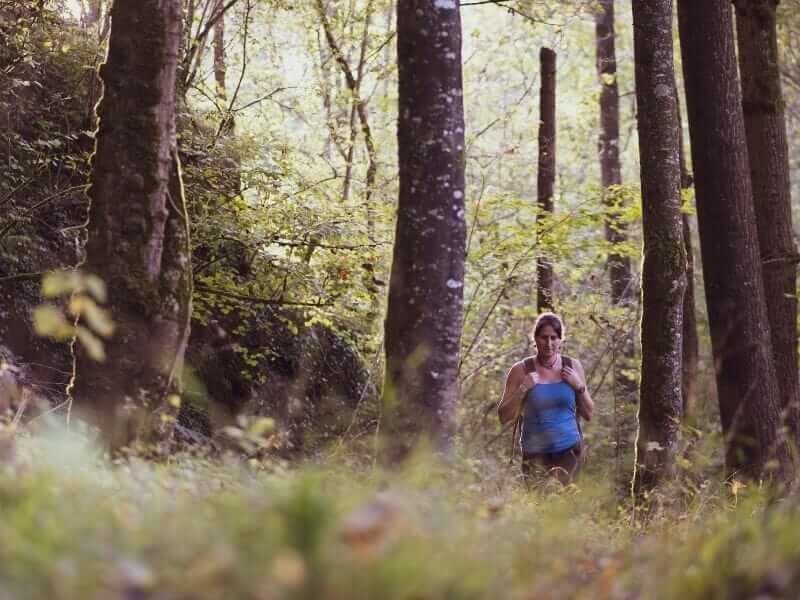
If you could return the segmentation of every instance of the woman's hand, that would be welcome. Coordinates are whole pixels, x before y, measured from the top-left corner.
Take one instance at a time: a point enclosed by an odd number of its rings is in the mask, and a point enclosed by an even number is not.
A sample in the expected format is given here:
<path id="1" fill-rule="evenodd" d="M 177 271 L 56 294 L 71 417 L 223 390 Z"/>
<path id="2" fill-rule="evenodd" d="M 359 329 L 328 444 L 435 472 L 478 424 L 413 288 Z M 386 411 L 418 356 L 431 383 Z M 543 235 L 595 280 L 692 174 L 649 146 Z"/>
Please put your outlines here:
<path id="1" fill-rule="evenodd" d="M 568 383 L 576 392 L 576 409 L 579 415 L 587 420 L 591 420 L 594 407 L 594 403 L 590 393 L 586 385 L 586 380 L 584 370 L 582 364 L 577 359 L 573 359 L 574 367 L 564 367 L 562 370 L 562 379 Z"/>
<path id="2" fill-rule="evenodd" d="M 561 372 L 562 379 L 570 385 L 576 392 L 585 391 L 586 387 L 585 381 L 581 374 L 577 370 L 572 367 L 564 366 Z"/>

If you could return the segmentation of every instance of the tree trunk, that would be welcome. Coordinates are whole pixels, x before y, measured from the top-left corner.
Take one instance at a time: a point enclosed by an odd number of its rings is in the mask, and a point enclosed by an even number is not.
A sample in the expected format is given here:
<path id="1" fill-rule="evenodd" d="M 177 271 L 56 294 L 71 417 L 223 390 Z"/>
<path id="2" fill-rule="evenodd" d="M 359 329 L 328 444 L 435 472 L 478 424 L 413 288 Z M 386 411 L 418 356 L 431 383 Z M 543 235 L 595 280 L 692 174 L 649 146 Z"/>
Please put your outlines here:
<path id="1" fill-rule="evenodd" d="M 384 387 L 386 460 L 403 459 L 421 435 L 429 434 L 438 446 L 445 445 L 449 436 L 453 409 L 458 397 L 457 373 L 463 309 L 464 262 L 466 229 L 464 217 L 464 127 L 461 60 L 461 29 L 459 8 L 456 0 L 413 0 L 397 3 L 397 49 L 399 73 L 399 193 L 398 216 L 386 321 L 386 383 Z"/>
<path id="2" fill-rule="evenodd" d="M 552 222 L 554 185 L 556 168 L 556 53 L 548 48 L 540 48 L 540 59 L 541 86 L 540 91 L 540 117 L 538 137 L 539 146 L 537 188 L 539 214 L 545 223 Z M 545 257 L 540 255 L 537 261 L 537 309 L 538 313 L 553 309 L 553 264 Z M 541 226 L 537 234 L 541 235 Z"/>
<path id="3" fill-rule="evenodd" d="M 685 423 L 692 424 L 696 410 L 696 383 L 699 360 L 699 341 L 695 301 L 694 270 L 694 257 L 692 245 L 692 234 L 689 216 L 685 211 L 682 215 L 683 227 L 683 234 L 687 265 L 686 270 L 686 277 L 687 283 L 683 306 L 683 345 L 682 378 L 683 417 Z M 682 119 L 677 82 L 673 80 L 676 102 L 681 183 L 681 191 L 687 190 L 693 186 L 692 177 L 688 169 L 685 156 Z"/>
<path id="4" fill-rule="evenodd" d="M 219 128 L 220 135 L 229 135 L 235 131 L 235 118 L 233 113 L 229 111 L 226 82 L 227 76 L 227 65 L 225 45 L 225 15 L 221 14 L 214 25 L 212 42 L 213 50 L 213 64 L 216 98 L 223 112 L 222 116 L 223 120 Z M 215 9 L 215 14 L 220 14 L 224 7 L 224 0 L 219 0 Z M 240 169 L 236 168 L 235 179 L 237 189 L 240 184 Z"/>
<path id="5" fill-rule="evenodd" d="M 221 15 L 218 19 L 214 26 L 213 45 L 213 63 L 216 94 L 217 98 L 224 103 L 227 99 L 226 83 L 227 69 L 225 42 L 225 15 Z M 215 12 L 221 11 L 224 5 L 224 1 L 220 0 L 217 5 Z"/>
<path id="6" fill-rule="evenodd" d="M 181 0 L 117 0 L 114 4 L 107 62 L 100 68 L 105 92 L 98 109 L 100 121 L 89 192 L 91 202 L 85 268 L 103 278 L 109 289 L 109 304 L 117 330 L 106 346 L 107 361 L 100 365 L 79 353 L 75 400 L 99 423 L 113 448 L 130 442 L 134 437 L 155 432 L 164 440 L 170 433 L 176 406 L 166 401 L 169 394 L 178 391 L 180 371 L 189 331 L 191 284 L 188 226 L 176 146 L 175 116 L 177 59 L 182 21 Z"/>
<path id="7" fill-rule="evenodd" d="M 797 312 L 796 284 L 798 255 L 793 236 L 787 136 L 780 76 L 776 24 L 777 0 L 736 0 L 736 14 L 739 66 L 741 75 L 743 109 L 759 243 L 763 272 L 765 293 L 779 390 L 787 426 L 794 444 L 800 443 L 800 377 L 798 373 Z"/>
<path id="8" fill-rule="evenodd" d="M 619 155 L 619 100 L 616 70 L 614 16 L 614 0 L 598 0 L 598 9 L 595 14 L 596 50 L 596 65 L 601 84 L 600 105 L 600 133 L 598 147 L 601 169 L 601 182 L 603 189 L 603 200 L 608 211 L 605 224 L 606 239 L 611 246 L 608 263 L 613 303 L 618 305 L 631 300 L 634 296 L 630 259 L 617 253 L 616 247 L 627 240 L 626 226 L 617 216 L 618 208 L 618 195 L 609 187 L 621 185 L 621 167 Z"/>
<path id="9" fill-rule="evenodd" d="M 619 100 L 615 53 L 614 0 L 599 0 L 595 18 L 596 50 L 596 67 L 601 86 L 600 101 L 600 130 L 598 148 L 601 170 L 602 197 L 606 212 L 605 223 L 605 235 L 610 247 L 607 265 L 609 273 L 612 303 L 616 306 L 628 306 L 636 294 L 630 258 L 618 253 L 617 248 L 627 241 L 627 226 L 619 217 L 621 199 L 615 188 L 621 185 L 621 166 L 619 152 Z M 615 390 L 626 402 L 635 403 L 637 389 L 636 382 L 627 374 L 634 365 L 634 348 L 632 336 L 626 331 L 620 331 L 615 337 L 619 346 L 613 368 Z M 620 451 L 627 449 L 635 426 L 632 422 L 632 416 L 621 415 L 622 438 Z"/>
<path id="10" fill-rule="evenodd" d="M 81 2 L 81 24 L 84 28 L 88 28 L 97 25 L 100 19 L 102 12 L 102 0 L 87 0 L 85 3 Z"/>
<path id="11" fill-rule="evenodd" d="M 661 481 L 674 477 L 682 414 L 681 377 L 683 310 L 686 260 L 681 216 L 679 139 L 676 90 L 674 85 L 672 21 L 672 0 L 634 0 L 632 7 L 634 31 L 637 114 L 640 149 L 644 239 L 642 281 L 643 308 L 642 323 L 642 361 L 634 489 L 639 493 L 651 489 Z"/>
<path id="12" fill-rule="evenodd" d="M 739 85 L 734 48 L 731 8 L 727 0 L 679 0 L 678 9 L 697 204 L 703 270 L 722 425 L 726 440 L 726 465 L 730 474 L 739 471 L 752 477 L 773 476 L 764 469 L 771 456 L 778 460 L 778 479 L 791 477 L 791 460 L 784 441 L 780 440 L 780 405 L 760 263 Z"/>

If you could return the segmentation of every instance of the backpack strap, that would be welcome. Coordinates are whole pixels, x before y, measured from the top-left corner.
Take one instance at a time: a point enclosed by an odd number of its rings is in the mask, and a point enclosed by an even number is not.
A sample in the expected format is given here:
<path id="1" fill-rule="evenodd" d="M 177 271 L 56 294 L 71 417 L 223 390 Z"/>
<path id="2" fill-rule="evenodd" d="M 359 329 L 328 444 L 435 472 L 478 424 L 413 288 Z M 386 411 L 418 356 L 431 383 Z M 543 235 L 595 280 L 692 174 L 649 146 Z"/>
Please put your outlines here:
<path id="1" fill-rule="evenodd" d="M 536 369 L 535 359 L 533 356 L 525 358 L 523 362 L 526 374 L 533 373 Z"/>

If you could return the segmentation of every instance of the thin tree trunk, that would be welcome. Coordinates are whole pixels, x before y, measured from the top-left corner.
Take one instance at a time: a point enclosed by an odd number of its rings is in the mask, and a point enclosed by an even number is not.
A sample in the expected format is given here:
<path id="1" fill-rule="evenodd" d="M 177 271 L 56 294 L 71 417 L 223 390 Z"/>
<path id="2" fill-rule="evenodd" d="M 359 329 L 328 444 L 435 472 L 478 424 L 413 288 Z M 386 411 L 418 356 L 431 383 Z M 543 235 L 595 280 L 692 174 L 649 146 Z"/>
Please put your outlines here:
<path id="1" fill-rule="evenodd" d="M 377 164 L 376 151 L 367 115 L 366 103 L 360 95 L 360 79 L 354 75 L 347 60 L 335 39 L 323 0 L 317 0 L 317 10 L 321 20 L 327 41 L 333 56 L 340 67 L 348 88 L 353 98 L 353 104 L 360 123 L 368 158 L 368 166 L 366 176 L 365 205 L 367 206 L 368 225 L 372 222 L 369 220 L 371 199 L 377 172 Z M 367 8 L 367 20 L 365 24 L 365 36 L 371 18 L 372 2 L 369 2 Z M 352 162 L 352 152 L 344 153 L 344 158 L 349 166 Z M 345 200 L 349 194 L 349 175 L 348 173 L 344 194 Z M 365 68 L 362 60 L 359 65 L 359 70 Z M 365 43 L 362 47 L 362 52 L 366 51 Z M 355 140 L 351 138 L 351 150 Z"/>
<path id="2" fill-rule="evenodd" d="M 538 137 L 539 154 L 538 161 L 537 193 L 539 214 L 545 223 L 552 220 L 554 209 L 553 200 L 556 165 L 556 53 L 548 48 L 540 48 L 540 61 L 541 84 L 540 93 L 540 117 Z M 553 309 L 553 267 L 549 259 L 540 255 L 537 261 L 537 309 L 539 313 Z"/>
<path id="3" fill-rule="evenodd" d="M 605 223 L 605 235 L 610 248 L 607 264 L 609 275 L 612 301 L 615 306 L 627 306 L 634 299 L 636 294 L 630 258 L 619 253 L 616 249 L 628 239 L 626 225 L 619 216 L 621 198 L 615 188 L 621 185 L 620 139 L 619 126 L 620 117 L 615 45 L 614 0 L 599 0 L 595 15 L 596 67 L 601 86 L 599 103 L 600 109 L 600 133 L 598 141 L 598 148 L 601 170 L 602 197 L 606 212 Z M 614 364 L 614 383 L 617 393 L 628 403 L 636 403 L 637 383 L 627 375 L 634 366 L 634 346 L 632 337 L 624 334 L 619 337 L 620 349 Z M 635 426 L 630 417 L 622 417 L 623 438 L 621 451 L 627 449 Z"/>
<path id="4" fill-rule="evenodd" d="M 791 478 L 792 464 L 785 442 L 780 437 L 780 403 L 762 278 L 740 93 L 734 47 L 731 7 L 727 0 L 678 0 L 678 9 L 696 194 L 703 269 L 722 426 L 726 439 L 726 466 L 730 474 L 738 472 L 753 477 Z M 765 470 L 771 457 L 777 459 L 778 472 L 773 474 Z"/>
<path id="5" fill-rule="evenodd" d="M 691 424 L 695 418 L 697 400 L 696 395 L 696 383 L 699 359 L 699 341 L 695 301 L 694 270 L 694 257 L 692 245 L 692 234 L 689 216 L 685 211 L 682 215 L 684 244 L 686 255 L 686 291 L 684 295 L 683 312 L 683 339 L 682 384 L 683 412 L 684 422 Z M 675 92 L 678 127 L 681 182 L 681 190 L 687 190 L 693 186 L 692 178 L 687 166 L 684 147 L 682 121 L 677 83 L 673 81 Z"/>
<path id="6" fill-rule="evenodd" d="M 235 130 L 235 118 L 233 112 L 228 110 L 227 81 L 227 61 L 225 45 L 225 15 L 221 14 L 218 18 L 214 26 L 212 42 L 213 50 L 213 63 L 216 98 L 223 112 L 222 116 L 223 122 L 219 129 L 221 135 L 232 134 Z M 216 15 L 221 12 L 224 6 L 224 0 L 219 0 L 214 11 Z M 236 181 L 240 182 L 240 176 L 237 168 Z"/>
<path id="7" fill-rule="evenodd" d="M 227 66 L 225 44 L 225 16 L 221 15 L 214 26 L 213 45 L 213 63 L 216 94 L 217 98 L 221 100 L 224 106 L 227 96 L 226 86 Z M 219 0 L 216 11 L 221 11 L 223 4 L 223 0 Z"/>
<path id="8" fill-rule="evenodd" d="M 397 51 L 399 72 L 399 193 L 398 216 L 386 321 L 386 383 L 384 387 L 386 456 L 389 461 L 403 458 L 421 436 L 430 435 L 439 447 L 446 444 L 452 427 L 452 413 L 459 394 L 457 374 L 462 324 L 466 227 L 464 217 L 464 127 L 461 58 L 461 27 L 458 3 L 454 0 L 419 0 L 398 3 Z"/>
<path id="9" fill-rule="evenodd" d="M 88 28 L 97 25 L 100 20 L 102 12 L 102 0 L 87 0 L 85 3 L 81 1 L 81 23 L 84 28 Z"/>
<path id="10" fill-rule="evenodd" d="M 682 413 L 681 376 L 683 309 L 686 269 L 680 198 L 680 170 L 677 102 L 673 70 L 672 0 L 634 0 L 632 7 L 634 31 L 637 114 L 640 149 L 644 239 L 642 281 L 643 308 L 642 323 L 642 362 L 634 490 L 641 493 L 674 476 Z"/>
<path id="11" fill-rule="evenodd" d="M 800 444 L 800 377 L 798 370 L 797 312 L 798 308 L 796 283 L 798 254 L 793 235 L 787 136 L 780 76 L 776 24 L 777 0 L 736 0 L 736 14 L 739 66 L 741 75 L 743 109 L 761 259 L 774 358 L 784 415 L 794 445 Z"/>
<path id="12" fill-rule="evenodd" d="M 601 182 L 603 189 L 603 199 L 608 211 L 605 224 L 606 239 L 611 246 L 608 262 L 612 300 L 617 305 L 630 301 L 634 296 L 630 258 L 616 253 L 616 247 L 627 240 L 626 226 L 618 217 L 618 195 L 608 188 L 621 185 L 621 167 L 619 153 L 619 100 L 616 70 L 614 13 L 614 0 L 598 0 L 598 9 L 595 15 L 596 49 L 596 65 L 601 84 L 600 105 L 600 133 L 598 147 L 601 170 Z"/>
<path id="13" fill-rule="evenodd" d="M 144 434 L 158 433 L 158 439 L 168 439 L 177 407 L 166 398 L 179 390 L 179 375 L 189 331 L 191 280 L 188 229 L 176 144 L 176 70 L 182 23 L 181 0 L 117 0 L 113 6 L 113 22 L 107 61 L 100 70 L 105 92 L 99 106 L 99 127 L 89 192 L 91 203 L 85 268 L 103 278 L 109 289 L 109 304 L 117 330 L 106 346 L 107 361 L 99 365 L 80 353 L 74 399 L 99 423 L 113 448 L 123 445 Z"/>

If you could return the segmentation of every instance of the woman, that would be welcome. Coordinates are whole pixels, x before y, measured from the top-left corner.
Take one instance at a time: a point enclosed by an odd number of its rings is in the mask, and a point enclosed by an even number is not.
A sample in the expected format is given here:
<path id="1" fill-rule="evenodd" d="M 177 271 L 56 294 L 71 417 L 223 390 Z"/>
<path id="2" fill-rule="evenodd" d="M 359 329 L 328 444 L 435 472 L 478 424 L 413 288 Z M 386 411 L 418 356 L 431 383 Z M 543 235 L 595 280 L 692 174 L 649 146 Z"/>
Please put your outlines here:
<path id="1" fill-rule="evenodd" d="M 582 442 L 578 416 L 591 420 L 594 404 L 587 388 L 583 365 L 576 359 L 561 355 L 564 327 L 562 320 L 557 315 L 547 312 L 537 318 L 532 332 L 537 354 L 515 364 L 507 375 L 504 392 L 498 410 L 501 422 L 506 423 L 521 416 L 520 444 L 523 456 L 522 469 L 526 477 L 541 469 L 554 476 L 565 485 L 571 482 L 578 473 L 582 448 Z"/>

